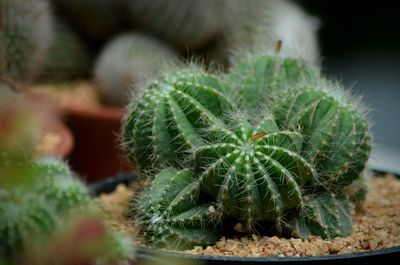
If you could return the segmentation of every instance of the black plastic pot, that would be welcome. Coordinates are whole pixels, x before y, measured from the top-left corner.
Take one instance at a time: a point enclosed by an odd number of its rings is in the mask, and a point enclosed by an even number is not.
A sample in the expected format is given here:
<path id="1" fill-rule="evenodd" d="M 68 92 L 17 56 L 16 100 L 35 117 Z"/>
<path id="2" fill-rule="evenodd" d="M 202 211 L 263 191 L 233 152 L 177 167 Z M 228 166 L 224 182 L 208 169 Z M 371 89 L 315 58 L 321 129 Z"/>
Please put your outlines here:
<path id="1" fill-rule="evenodd" d="M 246 265 L 277 264 L 321 264 L 325 265 L 336 264 L 382 264 L 386 265 L 391 264 L 398 264 L 400 257 L 400 246 L 360 253 L 348 254 L 339 254 L 327 256 L 303 257 L 256 257 L 252 258 L 244 257 L 212 256 L 208 256 L 185 254 L 176 252 L 153 249 L 141 248 L 137 248 L 137 260 L 138 264 L 144 264 L 187 265 Z M 137 174 L 133 172 L 129 174 L 119 174 L 109 178 L 89 185 L 89 187 L 94 197 L 102 193 L 111 193 L 119 184 L 123 183 L 127 184 L 137 180 Z"/>

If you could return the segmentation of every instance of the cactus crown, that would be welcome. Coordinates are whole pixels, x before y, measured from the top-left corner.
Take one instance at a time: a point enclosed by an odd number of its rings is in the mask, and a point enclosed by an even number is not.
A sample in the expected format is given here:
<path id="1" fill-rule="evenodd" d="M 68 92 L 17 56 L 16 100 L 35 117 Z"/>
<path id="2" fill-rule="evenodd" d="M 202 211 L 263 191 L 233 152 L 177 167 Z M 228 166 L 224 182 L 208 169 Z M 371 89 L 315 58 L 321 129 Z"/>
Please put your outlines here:
<path id="1" fill-rule="evenodd" d="M 297 237 L 316 235 L 326 238 L 348 235 L 351 231 L 351 208 L 348 196 L 344 194 L 346 187 L 361 176 L 369 155 L 371 138 L 365 114 L 333 83 L 325 80 L 313 68 L 295 59 L 274 56 L 252 57 L 237 64 L 227 76 L 220 78 L 192 70 L 181 71 L 151 84 L 142 98 L 131 105 L 124 127 L 125 148 L 143 172 L 149 173 L 153 180 L 151 186 L 144 189 L 140 199 L 135 203 L 147 234 L 151 235 L 150 241 L 154 243 L 161 242 L 168 247 L 167 238 L 175 238 L 184 244 L 168 246 L 172 248 L 190 247 L 197 242 L 204 245 L 207 240 L 199 240 L 195 232 L 179 236 L 174 235 L 176 227 L 175 218 L 180 215 L 179 229 L 185 228 L 189 232 L 195 227 L 207 235 L 211 228 L 202 217 L 207 216 L 206 205 L 212 206 L 213 217 L 217 219 L 224 231 L 229 219 L 244 225 L 244 232 L 262 232 L 273 227 Z M 189 211 L 198 222 L 191 222 L 183 216 Z M 214 227 L 214 231 L 220 231 L 220 227 Z M 166 168 L 156 175 L 162 168 Z"/>

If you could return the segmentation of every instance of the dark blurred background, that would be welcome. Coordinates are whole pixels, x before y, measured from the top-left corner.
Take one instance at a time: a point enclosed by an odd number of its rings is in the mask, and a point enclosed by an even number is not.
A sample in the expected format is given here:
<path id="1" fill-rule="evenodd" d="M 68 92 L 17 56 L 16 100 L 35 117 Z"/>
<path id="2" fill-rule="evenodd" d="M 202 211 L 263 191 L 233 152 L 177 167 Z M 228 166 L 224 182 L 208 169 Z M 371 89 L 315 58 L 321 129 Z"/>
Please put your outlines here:
<path id="1" fill-rule="evenodd" d="M 319 18 L 321 24 L 319 33 L 321 48 L 323 70 L 325 74 L 338 79 L 348 86 L 352 88 L 357 95 L 363 95 L 365 101 L 371 108 L 371 117 L 374 124 L 373 129 L 375 144 L 373 155 L 370 162 L 373 167 L 384 170 L 389 170 L 400 175 L 400 13 L 395 1 L 369 1 L 353 0 L 349 1 L 339 0 L 334 1 L 306 0 L 297 0 L 309 13 Z"/>

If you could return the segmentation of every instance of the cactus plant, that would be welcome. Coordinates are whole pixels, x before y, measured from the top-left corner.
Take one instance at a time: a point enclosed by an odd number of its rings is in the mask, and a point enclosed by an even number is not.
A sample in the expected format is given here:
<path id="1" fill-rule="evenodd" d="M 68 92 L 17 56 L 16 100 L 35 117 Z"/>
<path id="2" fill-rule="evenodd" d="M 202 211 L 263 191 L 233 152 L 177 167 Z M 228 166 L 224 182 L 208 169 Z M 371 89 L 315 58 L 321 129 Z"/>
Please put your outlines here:
<path id="1" fill-rule="evenodd" d="M 187 154 L 202 142 L 201 132 L 212 124 L 220 122 L 228 110 L 232 110 L 232 104 L 220 91 L 225 85 L 214 76 L 195 70 L 188 69 L 179 71 L 175 74 L 167 75 L 160 81 L 153 82 L 139 101 L 133 101 L 128 110 L 123 129 L 123 135 L 124 147 L 130 158 L 135 161 L 142 171 L 156 171 L 166 166 L 172 166 L 180 168 L 185 167 Z"/>
<path id="2" fill-rule="evenodd" d="M 212 244 L 218 240 L 220 235 L 218 230 L 213 228 L 213 220 L 217 219 L 211 205 L 201 204 L 197 201 L 200 189 L 200 183 L 197 181 L 193 181 L 192 173 L 188 170 L 177 171 L 176 169 L 169 168 L 162 171 L 154 177 L 150 187 L 141 194 L 138 202 L 134 202 L 132 206 L 137 213 L 137 218 L 146 231 L 146 239 L 155 245 L 175 249 L 181 249 L 196 246 L 204 246 Z"/>
<path id="3" fill-rule="evenodd" d="M 53 25 L 54 31 L 54 37 L 50 47 L 49 48 L 39 77 L 38 77 L 41 82 L 54 82 L 67 81 L 80 78 L 87 77 L 90 72 L 93 57 L 89 48 L 71 27 L 63 21 L 59 19 L 54 19 Z"/>
<path id="4" fill-rule="evenodd" d="M 165 45 L 152 37 L 136 33 L 123 34 L 110 41 L 105 47 L 99 56 L 96 63 L 94 71 L 94 77 L 99 86 L 99 90 L 102 95 L 104 101 L 111 104 L 120 106 L 126 104 L 129 93 L 137 93 L 138 87 L 144 80 L 156 75 L 157 71 L 165 64 L 170 64 L 177 59 L 176 54 Z"/>
<path id="5" fill-rule="evenodd" d="M 134 24 L 150 32 L 176 46 L 185 49 L 189 48 L 192 49 L 197 48 L 211 40 L 224 30 L 225 24 L 224 18 L 226 17 L 225 13 L 230 1 L 224 0 L 205 0 L 201 1 L 193 0 L 172 0 L 168 1 L 158 0 L 138 0 L 134 1 L 127 1 L 127 8 L 130 12 L 130 16 Z"/>
<path id="6" fill-rule="evenodd" d="M 255 222 L 270 221 L 279 223 L 287 210 L 294 208 L 302 208 L 304 203 L 303 196 L 304 185 L 315 175 L 313 167 L 303 158 L 299 155 L 302 145 L 302 138 L 299 133 L 287 131 L 280 131 L 272 118 L 266 118 L 257 127 L 243 120 L 232 130 L 213 128 L 209 133 L 217 135 L 213 140 L 195 151 L 194 157 L 195 165 L 195 172 L 197 172 L 202 183 L 202 190 L 212 197 L 216 202 L 217 207 L 227 216 L 237 218 L 244 224 L 247 231 L 253 231 Z"/>
<path id="7" fill-rule="evenodd" d="M 1 8 L 0 41 L 0 72 L 18 81 L 31 82 L 36 77 L 39 72 L 47 51 L 52 40 L 52 28 L 51 26 L 52 20 L 48 2 L 40 0 L 3 0 Z"/>

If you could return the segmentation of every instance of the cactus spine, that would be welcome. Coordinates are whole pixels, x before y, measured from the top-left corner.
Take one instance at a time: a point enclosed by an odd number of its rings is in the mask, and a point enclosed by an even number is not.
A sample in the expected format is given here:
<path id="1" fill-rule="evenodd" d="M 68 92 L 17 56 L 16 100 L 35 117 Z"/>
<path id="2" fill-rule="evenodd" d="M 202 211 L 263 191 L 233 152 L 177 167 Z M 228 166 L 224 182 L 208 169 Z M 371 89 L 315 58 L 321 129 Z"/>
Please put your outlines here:
<path id="1" fill-rule="evenodd" d="M 212 223 L 214 211 L 209 208 L 213 206 L 198 203 L 198 198 L 201 184 L 197 181 L 193 181 L 193 176 L 189 170 L 183 170 L 179 171 L 170 168 L 162 171 L 155 176 L 150 188 L 143 192 L 140 197 L 138 203 L 133 205 L 139 216 L 143 226 L 145 226 L 147 240 L 158 246 L 179 249 L 191 247 L 200 245 L 204 246 L 212 244 L 219 239 L 219 231 L 212 228 Z"/>
<path id="2" fill-rule="evenodd" d="M 40 71 L 41 65 L 45 57 L 52 40 L 52 31 L 51 24 L 52 20 L 48 2 L 40 0 L 3 0 L 1 8 L 0 49 L 0 71 L 10 77 L 18 81 L 31 82 L 37 75 Z"/>
<path id="3" fill-rule="evenodd" d="M 99 90 L 105 101 L 114 105 L 122 105 L 126 104 L 130 93 L 137 94 L 139 89 L 139 84 L 143 83 L 145 78 L 147 79 L 156 74 L 164 64 L 171 64 L 171 62 L 177 61 L 177 55 L 165 45 L 152 37 L 141 34 L 133 33 L 129 33 L 117 37 L 109 42 L 99 56 L 95 65 L 94 74 L 94 78 L 99 86 Z"/>
<path id="4" fill-rule="evenodd" d="M 231 103 L 220 91 L 224 85 L 215 76 L 192 70 L 185 70 L 173 75 L 168 75 L 160 81 L 153 82 L 140 100 L 131 104 L 123 129 L 124 146 L 130 158 L 138 164 L 142 171 L 157 170 L 166 166 L 173 166 L 179 168 L 185 167 L 186 158 L 191 151 L 202 142 L 201 132 L 212 124 L 220 122 L 226 111 L 232 109 Z"/>

